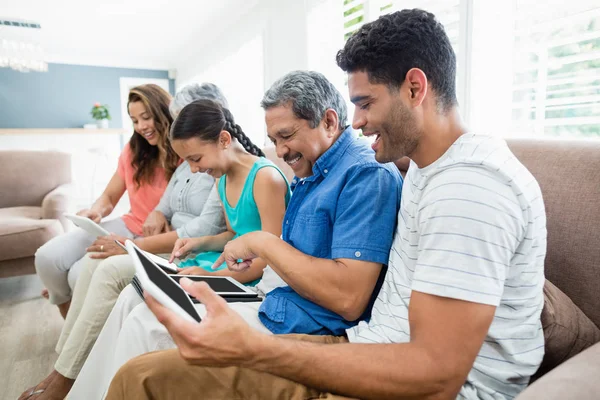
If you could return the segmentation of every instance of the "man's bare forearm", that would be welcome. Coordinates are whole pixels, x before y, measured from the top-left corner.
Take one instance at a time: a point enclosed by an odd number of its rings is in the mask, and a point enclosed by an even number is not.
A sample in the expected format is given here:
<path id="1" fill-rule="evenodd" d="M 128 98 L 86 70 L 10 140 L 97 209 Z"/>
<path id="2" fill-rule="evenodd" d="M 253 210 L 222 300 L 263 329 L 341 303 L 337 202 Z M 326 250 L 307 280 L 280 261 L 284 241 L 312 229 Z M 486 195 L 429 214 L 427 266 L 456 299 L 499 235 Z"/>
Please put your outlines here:
<path id="1" fill-rule="evenodd" d="M 375 398 L 404 399 L 443 399 L 456 397 L 454 386 L 447 383 L 448 375 L 424 350 L 413 344 L 317 344 L 264 335 L 256 343 L 256 349 L 250 359 L 243 363 L 245 367 L 273 374 L 315 388 L 325 391 L 363 399 Z"/>
<path id="2" fill-rule="evenodd" d="M 276 236 L 264 232 L 259 236 L 255 236 L 256 240 L 251 244 L 251 251 L 260 257 L 294 290 L 303 297 L 350 320 L 356 320 L 363 312 L 373 288 L 362 279 L 358 279 L 360 283 L 356 284 L 358 276 L 352 276 L 344 264 L 335 260 L 325 259 L 314 257 L 304 254 Z M 363 300 L 357 302 L 357 298 Z"/>

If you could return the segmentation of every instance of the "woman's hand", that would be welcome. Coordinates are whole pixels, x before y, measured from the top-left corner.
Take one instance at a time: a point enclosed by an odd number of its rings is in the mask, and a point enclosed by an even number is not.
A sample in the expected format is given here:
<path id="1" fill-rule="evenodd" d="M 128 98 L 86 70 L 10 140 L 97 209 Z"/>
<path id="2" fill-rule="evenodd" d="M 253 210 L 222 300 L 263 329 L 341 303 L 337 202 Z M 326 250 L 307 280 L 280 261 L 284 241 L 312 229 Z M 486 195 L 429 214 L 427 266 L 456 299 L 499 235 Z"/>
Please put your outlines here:
<path id="1" fill-rule="evenodd" d="M 188 275 L 207 276 L 211 276 L 216 274 L 199 267 L 187 267 L 185 268 L 178 268 L 177 270 L 177 274 L 180 275 Z"/>
<path id="2" fill-rule="evenodd" d="M 152 211 L 148 216 L 145 221 L 142 227 L 143 232 L 143 236 L 147 237 L 156 235 L 161 233 L 170 231 L 170 227 L 169 223 L 163 213 L 159 211 Z"/>
<path id="3" fill-rule="evenodd" d="M 169 259 L 169 262 L 173 262 L 174 258 L 180 258 L 180 259 L 184 257 L 191 252 L 195 251 L 199 248 L 201 244 L 202 238 L 180 238 L 175 242 L 173 250 Z"/>
<path id="4" fill-rule="evenodd" d="M 76 215 L 87 218 L 99 224 L 102 218 L 102 217 L 101 213 L 92 209 L 84 209 L 79 211 Z"/>
<path id="5" fill-rule="evenodd" d="M 125 250 L 115 242 L 115 240 L 122 239 L 127 239 L 113 234 L 106 236 L 98 237 L 86 251 L 92 253 L 89 258 L 96 259 L 104 259 L 115 255 L 128 254 Z"/>

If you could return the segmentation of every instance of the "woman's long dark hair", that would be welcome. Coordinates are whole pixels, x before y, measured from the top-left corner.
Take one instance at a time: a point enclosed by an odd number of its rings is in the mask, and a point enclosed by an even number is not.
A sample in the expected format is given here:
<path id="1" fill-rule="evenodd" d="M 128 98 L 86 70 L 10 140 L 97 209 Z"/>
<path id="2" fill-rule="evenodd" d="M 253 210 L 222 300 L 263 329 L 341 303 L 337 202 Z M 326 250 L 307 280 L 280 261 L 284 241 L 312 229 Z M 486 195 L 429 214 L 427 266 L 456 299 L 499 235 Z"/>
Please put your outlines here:
<path id="1" fill-rule="evenodd" d="M 155 131 L 158 136 L 158 142 L 156 146 L 150 145 L 147 140 L 139 134 L 133 134 L 129 142 L 132 153 L 132 166 L 135 171 L 134 176 L 134 180 L 139 187 L 143 183 L 151 184 L 154 177 L 154 172 L 160 161 L 159 156 L 162 150 L 165 155 L 162 166 L 165 171 L 165 176 L 168 181 L 178 165 L 179 159 L 178 155 L 174 152 L 168 139 L 169 132 L 173 119 L 169 111 L 169 105 L 171 101 L 171 96 L 163 89 L 157 85 L 153 84 L 146 84 L 132 88 L 129 93 L 128 101 L 128 105 L 133 102 L 142 102 L 146 110 L 150 115 L 154 122 Z"/>
<path id="2" fill-rule="evenodd" d="M 233 116 L 227 108 L 224 108 L 214 101 L 206 99 L 202 99 L 193 102 L 184 107 L 171 127 L 170 136 L 172 140 L 177 140 L 195 138 L 206 141 L 217 142 L 220 136 L 220 132 L 224 130 L 230 133 L 244 148 L 248 153 L 258 156 L 264 157 L 264 154 L 260 148 L 253 144 L 243 131 L 241 127 L 235 123 Z"/>

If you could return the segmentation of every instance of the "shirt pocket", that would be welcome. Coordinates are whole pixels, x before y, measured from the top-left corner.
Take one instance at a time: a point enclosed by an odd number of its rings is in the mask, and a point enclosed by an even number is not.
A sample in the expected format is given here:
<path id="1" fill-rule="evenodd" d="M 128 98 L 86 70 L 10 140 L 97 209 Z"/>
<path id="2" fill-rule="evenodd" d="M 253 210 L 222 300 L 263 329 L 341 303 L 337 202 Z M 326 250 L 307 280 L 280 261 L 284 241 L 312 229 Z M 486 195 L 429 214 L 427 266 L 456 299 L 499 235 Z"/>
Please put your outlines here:
<path id="1" fill-rule="evenodd" d="M 312 215 L 298 215 L 290 232 L 290 242 L 295 248 L 304 253 L 311 256 L 321 258 L 330 258 L 331 254 L 332 230 L 332 225 L 327 215 L 321 214 L 316 214 Z"/>

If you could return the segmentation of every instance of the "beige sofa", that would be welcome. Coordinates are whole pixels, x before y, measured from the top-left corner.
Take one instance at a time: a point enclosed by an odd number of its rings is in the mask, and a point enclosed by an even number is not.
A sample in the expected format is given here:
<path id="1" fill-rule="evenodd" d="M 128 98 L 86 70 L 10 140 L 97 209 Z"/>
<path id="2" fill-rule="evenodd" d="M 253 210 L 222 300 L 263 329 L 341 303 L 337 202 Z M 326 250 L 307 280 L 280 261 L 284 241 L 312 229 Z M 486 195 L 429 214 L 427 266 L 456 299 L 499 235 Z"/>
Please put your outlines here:
<path id="1" fill-rule="evenodd" d="M 563 291 L 596 326 L 600 328 L 600 141 L 528 140 L 510 140 L 509 145 L 513 152 L 537 179 L 541 187 L 546 208 L 548 238 L 545 265 L 546 278 Z M 600 399 L 600 342 L 560 365 L 532 384 L 519 396 L 517 400 L 563 400 L 570 399 L 585 400 Z M 574 332 L 578 327 L 571 327 Z"/>
<path id="2" fill-rule="evenodd" d="M 68 225 L 61 215 L 68 210 L 71 176 L 71 158 L 69 154 L 58 152 L 16 151 L 0 151 L 0 164 L 1 168 L 0 179 L 0 278 L 26 274 L 35 273 L 33 257 L 38 248 L 52 238 L 64 232 Z"/>
<path id="3" fill-rule="evenodd" d="M 532 140 L 511 139 L 507 141 L 512 151 L 537 179 L 541 187 L 546 208 L 548 238 L 545 265 L 546 278 L 566 294 L 596 326 L 600 328 L 600 141 Z M 522 400 L 571 400 L 600 400 L 600 342 L 560 365 L 529 386 L 517 399 Z M 287 165 L 276 158 L 272 149 L 265 149 L 266 155 L 277 163 L 289 176 L 291 172 Z M 408 167 L 407 158 L 395 163 L 404 174 Z M 572 327 L 571 331 L 577 333 L 577 327 Z"/>

